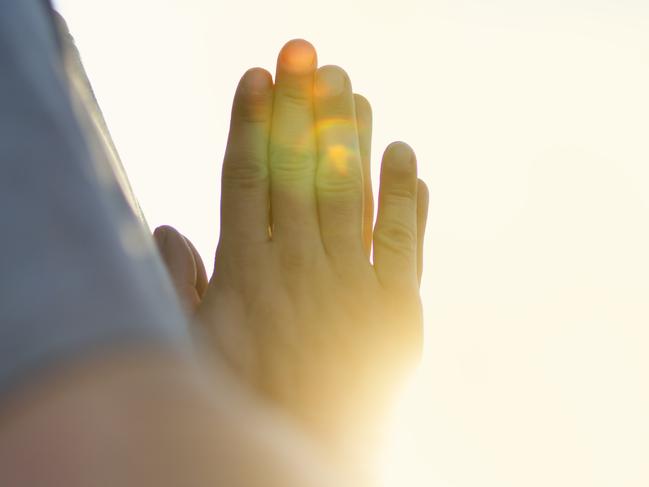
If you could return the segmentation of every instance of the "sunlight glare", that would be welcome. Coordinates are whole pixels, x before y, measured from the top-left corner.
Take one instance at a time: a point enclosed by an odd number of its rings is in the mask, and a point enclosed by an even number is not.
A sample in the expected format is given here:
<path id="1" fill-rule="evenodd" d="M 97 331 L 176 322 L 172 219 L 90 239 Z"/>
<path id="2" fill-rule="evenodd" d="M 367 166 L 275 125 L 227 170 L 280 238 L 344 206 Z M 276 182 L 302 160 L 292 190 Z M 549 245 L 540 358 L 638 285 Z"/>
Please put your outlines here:
<path id="1" fill-rule="evenodd" d="M 373 154 L 380 154 L 391 141 L 406 140 L 417 152 L 420 176 L 430 187 L 430 203 L 422 293 L 426 322 L 426 351 L 422 366 L 398 410 L 384 475 L 387 487 L 611 487 L 646 487 L 649 483 L 649 328 L 649 143 L 649 3 L 644 0 L 493 0 L 405 0 L 391 3 L 333 0 L 325 5 L 294 0 L 238 2 L 199 0 L 60 0 L 134 187 L 150 225 L 172 224 L 193 240 L 207 264 L 212 262 L 217 240 L 220 166 L 228 132 L 232 95 L 243 72 L 260 64 L 273 72 L 278 49 L 290 38 L 306 38 L 316 46 L 320 64 L 334 63 L 346 68 L 355 88 L 372 102 L 374 114 Z M 339 171 L 347 170 L 347 149 L 342 145 L 329 155 Z M 295 69 L 313 61 L 305 52 L 293 52 Z M 379 182 L 380 157 L 373 158 L 372 179 Z"/>

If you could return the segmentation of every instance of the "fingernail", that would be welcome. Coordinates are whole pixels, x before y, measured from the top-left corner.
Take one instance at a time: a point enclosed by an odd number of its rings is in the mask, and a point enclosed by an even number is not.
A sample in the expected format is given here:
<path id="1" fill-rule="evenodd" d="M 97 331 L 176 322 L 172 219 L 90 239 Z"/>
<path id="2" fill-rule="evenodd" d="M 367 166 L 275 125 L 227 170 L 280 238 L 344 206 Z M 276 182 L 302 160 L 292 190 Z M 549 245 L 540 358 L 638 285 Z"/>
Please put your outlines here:
<path id="1" fill-rule="evenodd" d="M 315 67 L 316 54 L 313 46 L 305 40 L 297 39 L 289 42 L 284 46 L 280 54 L 280 62 L 285 69 L 294 72 L 304 72 Z"/>
<path id="2" fill-rule="evenodd" d="M 269 79 L 267 75 L 264 71 L 260 69 L 255 68 L 248 71 L 244 76 L 243 82 L 246 93 L 253 95 L 257 95 L 264 94 L 268 90 L 269 86 Z"/>
<path id="3" fill-rule="evenodd" d="M 320 69 L 317 73 L 315 91 L 317 96 L 326 97 L 333 97 L 342 93 L 346 84 L 346 79 L 344 74 L 341 69 L 333 67 L 327 67 Z"/>
<path id="4" fill-rule="evenodd" d="M 155 241 L 159 248 L 166 247 L 169 233 L 167 227 L 162 226 L 155 229 L 153 236 Z"/>
<path id="5" fill-rule="evenodd" d="M 386 151 L 387 159 L 391 164 L 392 169 L 405 174 L 410 173 L 416 168 L 416 158 L 413 150 L 409 145 L 404 142 L 395 142 L 390 144 Z"/>
<path id="6" fill-rule="evenodd" d="M 412 148 L 408 144 L 404 142 L 393 142 L 388 148 L 392 157 L 396 160 L 406 162 L 411 162 L 414 158 L 414 152 Z"/>

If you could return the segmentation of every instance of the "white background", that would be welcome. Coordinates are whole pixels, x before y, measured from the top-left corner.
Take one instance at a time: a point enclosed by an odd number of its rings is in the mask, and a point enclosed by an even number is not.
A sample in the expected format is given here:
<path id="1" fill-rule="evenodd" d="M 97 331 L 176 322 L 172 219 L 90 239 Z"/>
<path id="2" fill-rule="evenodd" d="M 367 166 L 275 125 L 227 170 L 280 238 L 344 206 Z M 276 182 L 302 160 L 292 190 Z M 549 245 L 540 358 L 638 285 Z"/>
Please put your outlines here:
<path id="1" fill-rule="evenodd" d="M 240 74 L 256 64 L 273 71 L 276 54 L 285 41 L 300 36 L 316 44 L 322 64 L 339 64 L 348 69 L 356 90 L 371 99 L 375 116 L 375 170 L 383 148 L 392 140 L 404 139 L 417 149 L 422 175 L 432 191 L 423 294 L 427 321 L 427 349 L 423 367 L 401 409 L 385 467 L 385 483 L 395 487 L 605 487 L 645 487 L 649 486 L 649 41 L 649 3 L 644 0 L 400 0 L 391 3 L 365 0 L 216 2 L 204 0 L 60 0 L 59 5 L 66 14 L 136 192 L 152 227 L 165 223 L 174 225 L 195 241 L 209 268 L 218 235 L 219 168 L 225 146 L 231 98 Z"/>

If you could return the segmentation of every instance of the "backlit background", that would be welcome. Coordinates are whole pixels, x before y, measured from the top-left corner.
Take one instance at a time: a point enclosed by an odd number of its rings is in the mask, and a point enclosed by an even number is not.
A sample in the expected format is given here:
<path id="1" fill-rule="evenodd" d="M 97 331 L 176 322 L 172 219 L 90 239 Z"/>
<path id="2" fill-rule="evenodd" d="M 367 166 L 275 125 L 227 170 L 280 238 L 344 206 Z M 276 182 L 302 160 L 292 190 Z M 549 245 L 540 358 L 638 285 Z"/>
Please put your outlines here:
<path id="1" fill-rule="evenodd" d="M 300 36 L 318 47 L 321 64 L 338 64 L 349 70 L 355 89 L 372 101 L 375 118 L 375 175 L 382 150 L 391 140 L 407 140 L 417 151 L 423 176 L 432 191 L 423 293 L 427 325 L 426 357 L 419 374 L 400 408 L 384 465 L 384 481 L 389 487 L 647 487 L 649 480 L 649 3 L 644 0 L 364 0 L 219 2 L 203 0 L 59 0 L 58 4 L 69 22 L 133 186 L 151 226 L 173 224 L 195 242 L 210 269 L 217 238 L 220 165 L 225 147 L 231 98 L 239 78 L 248 67 L 259 65 L 273 71 L 276 54 L 285 41 Z"/>

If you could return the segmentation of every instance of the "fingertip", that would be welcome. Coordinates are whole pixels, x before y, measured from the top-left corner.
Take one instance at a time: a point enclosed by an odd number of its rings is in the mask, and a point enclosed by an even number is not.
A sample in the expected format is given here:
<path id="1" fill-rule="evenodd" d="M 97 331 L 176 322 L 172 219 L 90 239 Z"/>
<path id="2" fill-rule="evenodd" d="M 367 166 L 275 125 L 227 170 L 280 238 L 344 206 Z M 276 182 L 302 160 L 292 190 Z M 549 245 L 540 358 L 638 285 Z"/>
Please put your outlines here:
<path id="1" fill-rule="evenodd" d="M 153 237 L 158 247 L 162 250 L 167 246 L 168 240 L 171 235 L 178 233 L 176 229 L 168 225 L 163 225 L 156 228 L 153 233 Z"/>
<path id="2" fill-rule="evenodd" d="M 367 132 L 371 132 L 373 116 L 371 104 L 363 95 L 358 94 L 354 94 L 354 101 L 357 121 L 359 133 Z"/>
<path id="3" fill-rule="evenodd" d="M 335 97 L 343 93 L 345 89 L 351 86 L 351 82 L 346 72 L 338 66 L 332 65 L 328 65 L 320 68 L 316 71 L 315 84 L 315 95 L 321 98 L 328 98 Z"/>
<path id="4" fill-rule="evenodd" d="M 175 251 L 179 246 L 182 247 L 184 243 L 184 236 L 177 230 L 173 227 L 168 225 L 163 225 L 158 227 L 154 231 L 153 236 L 160 249 L 163 250 Z M 179 242 L 183 242 L 180 245 Z"/>
<path id="5" fill-rule="evenodd" d="M 429 201 L 429 192 L 426 183 L 420 179 L 418 180 L 417 195 L 417 268 L 418 280 L 421 285 L 421 279 L 422 279 L 424 264 L 424 243 L 427 225 Z"/>
<path id="6" fill-rule="evenodd" d="M 388 145 L 385 152 L 385 156 L 392 162 L 397 163 L 408 164 L 406 163 L 414 162 L 415 156 L 414 150 L 406 143 L 402 141 L 395 141 Z"/>
<path id="7" fill-rule="evenodd" d="M 153 235 L 161 256 L 171 275 L 174 282 L 190 282 L 195 283 L 195 266 L 193 256 L 184 236 L 176 229 L 167 225 L 156 228 Z"/>
<path id="8" fill-rule="evenodd" d="M 239 84 L 241 91 L 246 94 L 253 95 L 259 95 L 267 93 L 271 89 L 273 84 L 272 75 L 266 70 L 262 68 L 256 67 L 248 70 L 242 77 Z"/>
<path id="9" fill-rule="evenodd" d="M 157 227 L 154 231 L 154 235 L 159 234 L 164 234 L 170 231 L 176 231 L 174 228 L 168 225 L 164 225 Z"/>
<path id="10" fill-rule="evenodd" d="M 251 68 L 241 77 L 233 105 L 231 126 L 235 127 L 241 124 L 241 122 L 266 122 L 270 119 L 272 103 L 272 92 L 273 83 L 271 74 L 267 71 L 261 68 Z"/>
<path id="11" fill-rule="evenodd" d="M 153 233 L 154 238 L 158 239 L 162 239 L 165 235 L 167 230 L 166 227 L 167 226 L 160 226 L 156 228 Z"/>
<path id="12" fill-rule="evenodd" d="M 355 105 L 357 112 L 362 114 L 367 117 L 368 115 L 371 120 L 372 114 L 372 108 L 371 104 L 367 98 L 361 94 L 355 93 L 354 98 Z"/>
<path id="13" fill-rule="evenodd" d="M 391 143 L 387 148 L 384 154 L 382 168 L 382 174 L 386 177 L 395 182 L 407 182 L 413 192 L 416 190 L 417 178 L 416 179 L 417 169 L 417 163 L 416 156 L 413 150 L 407 143 L 399 141 Z"/>
<path id="14" fill-rule="evenodd" d="M 278 60 L 278 65 L 289 72 L 298 73 L 306 72 L 315 69 L 317 62 L 317 54 L 313 45 L 304 39 L 293 39 L 284 45 L 280 52 Z"/>
<path id="15" fill-rule="evenodd" d="M 429 197 L 429 190 L 426 184 L 423 180 L 419 179 L 418 180 L 417 192 L 418 194 L 418 202 L 423 204 L 426 207 L 428 207 Z"/>
<path id="16" fill-rule="evenodd" d="M 369 113 L 372 113 L 372 105 L 369 100 L 359 93 L 354 93 L 354 102 L 356 106 L 357 111 L 359 109 Z"/>
<path id="17" fill-rule="evenodd" d="M 196 271 L 196 289 L 198 296 L 202 299 L 205 294 L 207 290 L 208 283 L 208 279 L 205 267 L 202 259 L 199 253 L 196 248 L 193 244 L 188 238 L 183 236 L 184 240 L 191 252 L 193 257 Z"/>
<path id="18" fill-rule="evenodd" d="M 419 238 L 422 243 L 425 232 L 428 218 L 429 200 L 429 191 L 426 183 L 419 178 L 417 189 L 417 212 L 418 232 Z"/>

